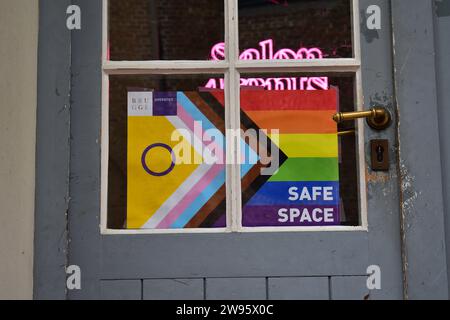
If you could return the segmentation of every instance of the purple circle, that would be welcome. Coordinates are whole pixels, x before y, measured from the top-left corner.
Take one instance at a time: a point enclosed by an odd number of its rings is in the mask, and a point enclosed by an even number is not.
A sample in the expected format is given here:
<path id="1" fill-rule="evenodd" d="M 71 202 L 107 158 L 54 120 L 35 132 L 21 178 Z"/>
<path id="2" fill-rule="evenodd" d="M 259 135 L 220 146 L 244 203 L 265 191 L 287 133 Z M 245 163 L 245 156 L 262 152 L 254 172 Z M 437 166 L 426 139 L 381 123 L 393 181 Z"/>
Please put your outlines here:
<path id="1" fill-rule="evenodd" d="M 158 176 L 156 177 L 164 176 L 170 173 L 174 168 L 176 159 L 172 149 L 169 145 L 162 143 L 156 143 L 147 147 L 144 151 L 141 158 L 141 162 L 144 169 L 147 173 L 153 176 Z M 169 151 L 170 155 L 171 153 L 172 161 L 170 167 L 166 170 L 162 172 L 155 172 L 149 169 L 147 165 L 146 164 L 146 157 L 149 151 L 158 147 L 163 148 Z"/>

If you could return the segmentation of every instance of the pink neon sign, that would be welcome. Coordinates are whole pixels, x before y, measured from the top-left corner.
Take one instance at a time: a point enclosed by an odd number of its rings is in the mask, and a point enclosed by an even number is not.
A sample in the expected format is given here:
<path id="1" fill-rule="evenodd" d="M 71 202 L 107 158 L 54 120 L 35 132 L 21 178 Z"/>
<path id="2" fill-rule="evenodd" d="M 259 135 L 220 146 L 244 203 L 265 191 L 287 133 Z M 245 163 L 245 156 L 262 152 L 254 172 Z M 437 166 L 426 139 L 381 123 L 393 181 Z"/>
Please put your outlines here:
<path id="1" fill-rule="evenodd" d="M 302 47 L 295 51 L 291 49 L 285 48 L 279 50 L 275 52 L 274 49 L 274 43 L 273 39 L 269 39 L 259 42 L 259 49 L 251 48 L 247 49 L 241 53 L 239 59 L 242 60 L 272 60 L 277 59 L 281 60 L 296 59 L 319 59 L 323 58 L 322 51 L 318 48 L 308 48 Z M 225 44 L 222 42 L 213 46 L 211 52 L 211 58 L 216 61 L 225 60 Z"/>
<path id="2" fill-rule="evenodd" d="M 318 48 L 308 48 L 302 47 L 295 51 L 291 49 L 285 48 L 275 51 L 273 38 L 259 42 L 259 48 L 250 48 L 243 51 L 238 58 L 241 60 L 271 60 L 310 59 L 323 59 L 323 52 Z M 241 86 L 247 86 L 262 87 L 267 90 L 328 90 L 328 77 L 287 77 L 285 78 L 241 78 L 240 82 Z M 211 59 L 217 61 L 225 60 L 225 44 L 222 42 L 214 45 L 211 50 Z M 217 88 L 224 89 L 224 79 L 210 79 L 205 86 L 206 88 L 217 89 Z"/>

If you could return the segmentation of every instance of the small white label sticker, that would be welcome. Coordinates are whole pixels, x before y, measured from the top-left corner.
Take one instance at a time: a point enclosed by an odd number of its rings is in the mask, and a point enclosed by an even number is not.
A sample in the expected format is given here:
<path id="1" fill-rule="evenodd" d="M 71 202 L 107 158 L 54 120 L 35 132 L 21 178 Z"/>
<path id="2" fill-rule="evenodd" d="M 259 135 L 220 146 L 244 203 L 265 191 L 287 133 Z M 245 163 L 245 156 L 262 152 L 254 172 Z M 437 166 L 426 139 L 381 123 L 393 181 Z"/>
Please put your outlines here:
<path id="1" fill-rule="evenodd" d="M 153 92 L 149 91 L 142 91 L 140 92 L 128 92 L 128 116 L 153 116 Z"/>

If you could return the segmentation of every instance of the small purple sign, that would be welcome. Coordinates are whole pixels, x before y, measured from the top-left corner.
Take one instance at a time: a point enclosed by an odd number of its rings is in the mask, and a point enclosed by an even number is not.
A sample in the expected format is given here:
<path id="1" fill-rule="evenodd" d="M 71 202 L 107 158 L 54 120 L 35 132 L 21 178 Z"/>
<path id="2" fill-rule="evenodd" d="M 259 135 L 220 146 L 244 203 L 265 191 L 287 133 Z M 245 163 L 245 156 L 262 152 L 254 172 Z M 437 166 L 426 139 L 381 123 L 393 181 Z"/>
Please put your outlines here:
<path id="1" fill-rule="evenodd" d="M 288 205 L 284 206 L 276 205 L 268 205 L 248 206 L 248 205 L 243 208 L 243 227 L 272 226 L 326 226 L 339 224 L 339 209 L 337 205 L 323 206 L 304 206 Z"/>
<path id="2" fill-rule="evenodd" d="M 177 116 L 177 92 L 153 92 L 153 116 Z"/>

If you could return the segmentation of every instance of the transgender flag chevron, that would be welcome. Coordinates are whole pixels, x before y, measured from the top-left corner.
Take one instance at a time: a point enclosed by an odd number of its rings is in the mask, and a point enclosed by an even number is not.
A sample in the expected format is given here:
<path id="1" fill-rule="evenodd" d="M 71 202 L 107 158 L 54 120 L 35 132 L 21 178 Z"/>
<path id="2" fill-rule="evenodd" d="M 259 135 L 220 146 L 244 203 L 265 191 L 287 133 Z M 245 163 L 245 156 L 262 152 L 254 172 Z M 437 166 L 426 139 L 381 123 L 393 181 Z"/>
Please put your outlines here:
<path id="1" fill-rule="evenodd" d="M 340 224 L 339 213 L 339 176 L 337 124 L 331 118 L 338 108 L 338 93 L 336 89 L 321 91 L 275 91 L 241 90 L 242 123 L 247 128 L 266 129 L 269 137 L 279 150 L 280 158 L 280 169 L 272 176 L 261 175 L 262 164 L 254 166 L 242 179 L 242 193 L 243 213 L 242 222 L 244 227 L 267 226 L 311 226 L 336 225 Z M 275 136 L 271 134 L 271 130 L 279 130 L 279 135 Z"/>
<path id="2" fill-rule="evenodd" d="M 127 179 L 127 229 L 170 229 L 193 228 L 224 228 L 226 224 L 225 164 L 220 161 L 209 163 L 205 159 L 225 157 L 225 131 L 224 108 L 212 94 L 205 92 L 150 92 L 129 91 L 128 96 L 128 108 Z M 216 140 L 212 139 L 209 132 L 214 132 Z M 188 161 L 182 161 L 182 155 Z"/>

